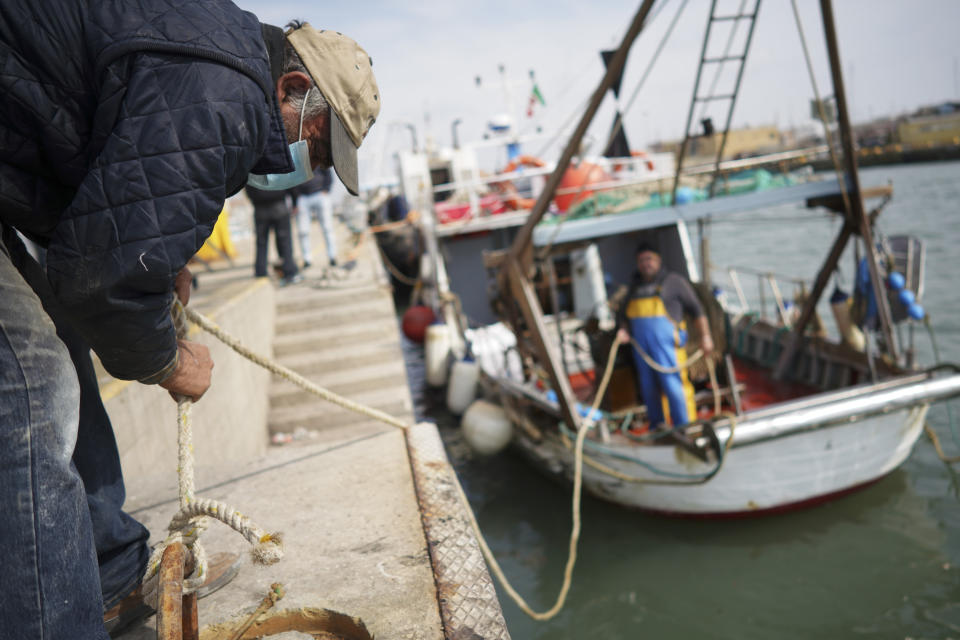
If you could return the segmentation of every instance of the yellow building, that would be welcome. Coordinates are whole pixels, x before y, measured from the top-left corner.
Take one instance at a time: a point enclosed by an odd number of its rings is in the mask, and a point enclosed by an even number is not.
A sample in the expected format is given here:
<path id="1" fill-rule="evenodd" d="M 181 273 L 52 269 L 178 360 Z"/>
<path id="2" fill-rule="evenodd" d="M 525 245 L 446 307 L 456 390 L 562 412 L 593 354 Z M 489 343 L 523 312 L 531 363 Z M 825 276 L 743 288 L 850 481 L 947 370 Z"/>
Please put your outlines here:
<path id="1" fill-rule="evenodd" d="M 782 134 L 778 128 L 773 126 L 766 126 L 730 130 L 727 137 L 722 160 L 760 155 L 779 151 L 783 149 L 783 143 Z M 688 143 L 687 152 L 688 158 L 701 159 L 705 161 L 714 159 L 721 144 L 723 137 L 722 132 L 715 132 L 711 134 L 692 137 Z M 654 150 L 668 152 L 677 152 L 682 141 L 673 141 L 653 145 Z"/>
<path id="2" fill-rule="evenodd" d="M 960 144 L 960 111 L 954 111 L 953 113 L 913 116 L 898 124 L 896 132 L 898 141 L 905 146 L 920 147 Z"/>

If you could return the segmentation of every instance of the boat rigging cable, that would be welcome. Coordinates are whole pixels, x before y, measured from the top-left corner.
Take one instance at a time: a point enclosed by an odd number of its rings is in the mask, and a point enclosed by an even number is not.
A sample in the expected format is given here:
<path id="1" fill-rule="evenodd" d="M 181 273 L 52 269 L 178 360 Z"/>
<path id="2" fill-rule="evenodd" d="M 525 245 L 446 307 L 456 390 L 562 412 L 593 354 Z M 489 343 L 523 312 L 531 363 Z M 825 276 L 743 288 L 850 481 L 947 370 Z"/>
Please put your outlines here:
<path id="1" fill-rule="evenodd" d="M 939 438 L 936 433 L 930 425 L 929 421 L 925 421 L 924 426 L 925 431 L 935 447 L 936 452 L 941 461 L 949 465 L 960 462 L 960 455 L 954 456 L 946 456 L 942 448 Z M 925 316 L 923 322 L 930 338 L 935 360 L 936 366 L 954 366 L 949 364 L 941 365 L 939 350 L 934 331 L 930 323 L 929 316 Z M 945 405 L 947 414 L 948 424 L 954 443 L 960 446 L 960 439 L 957 434 L 949 401 L 945 401 Z"/>
<path id="2" fill-rule="evenodd" d="M 804 31 L 797 7 L 796 0 L 790 0 L 808 73 L 814 93 L 819 115 L 824 127 L 824 131 L 829 151 L 837 177 L 842 199 L 843 199 L 845 216 L 848 220 L 852 218 L 853 213 L 840 161 L 829 125 L 823 101 L 816 80 Z"/>
<path id="3" fill-rule="evenodd" d="M 653 68 L 660 54 L 664 48 L 687 4 L 688 0 L 683 0 L 678 10 L 674 16 L 638 83 L 626 104 L 623 110 L 624 114 L 629 112 Z M 572 204 L 559 218 L 548 241 L 539 252 L 538 256 L 541 260 L 547 257 L 561 228 L 573 210 Z M 623 126 L 623 118 L 618 118 L 607 139 L 604 148 L 608 148 Z M 574 202 L 588 186 L 586 180 L 590 174 L 588 173 L 573 199 Z M 670 0 L 666 0 L 650 20 L 652 22 L 666 6 Z"/>
<path id="4" fill-rule="evenodd" d="M 688 0 L 683 0 L 683 4 L 676 14 L 658 48 L 655 52 L 645 72 L 623 111 L 629 111 L 638 93 L 671 32 Z M 582 113 L 589 101 L 589 96 L 578 104 L 578 106 L 541 149 L 537 156 L 542 158 L 551 146 L 558 140 L 560 136 L 570 125 L 577 116 Z M 652 24 L 670 1 L 665 0 L 649 18 L 648 24 Z M 609 137 L 605 146 L 609 146 L 609 144 L 623 126 L 622 119 L 617 122 Z M 568 86 L 573 86 L 577 83 L 568 83 Z M 582 72 L 576 76 L 582 76 Z"/>

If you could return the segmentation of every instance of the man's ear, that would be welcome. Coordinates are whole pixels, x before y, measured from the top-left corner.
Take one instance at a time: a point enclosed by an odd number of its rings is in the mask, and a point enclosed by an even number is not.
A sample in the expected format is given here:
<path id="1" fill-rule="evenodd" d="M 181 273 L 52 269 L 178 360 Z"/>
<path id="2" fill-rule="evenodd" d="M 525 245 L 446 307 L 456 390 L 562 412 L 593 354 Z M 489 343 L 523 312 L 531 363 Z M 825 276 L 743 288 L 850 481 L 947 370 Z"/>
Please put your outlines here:
<path id="1" fill-rule="evenodd" d="M 311 81 L 308 75 L 299 71 L 292 71 L 282 75 L 278 78 L 276 88 L 278 103 L 285 102 L 287 95 L 292 92 L 299 93 L 304 93 L 311 87 Z"/>

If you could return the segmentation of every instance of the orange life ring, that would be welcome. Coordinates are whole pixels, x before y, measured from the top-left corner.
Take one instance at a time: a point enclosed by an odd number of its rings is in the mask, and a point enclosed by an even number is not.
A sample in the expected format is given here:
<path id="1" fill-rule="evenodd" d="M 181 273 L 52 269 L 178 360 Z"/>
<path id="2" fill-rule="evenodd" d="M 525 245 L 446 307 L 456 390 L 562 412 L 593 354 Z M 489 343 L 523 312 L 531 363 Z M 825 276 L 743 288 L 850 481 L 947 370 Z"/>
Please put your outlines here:
<path id="1" fill-rule="evenodd" d="M 646 158 L 644 163 L 648 171 L 655 171 L 655 166 L 652 160 L 647 155 L 645 151 L 635 150 L 630 152 L 631 157 L 638 158 Z M 624 165 L 623 163 L 616 163 L 612 166 L 614 171 L 618 171 L 622 169 Z"/>
<path id="2" fill-rule="evenodd" d="M 512 210 L 520 210 L 531 209 L 537 200 L 530 198 L 525 198 L 520 196 L 511 181 L 507 180 L 502 182 L 494 183 L 491 186 L 502 194 L 502 198 L 506 207 Z M 500 173 L 509 173 L 514 171 L 521 166 L 541 168 L 547 165 L 544 161 L 534 156 L 524 155 L 520 155 L 513 159 L 502 169 Z"/>
<path id="3" fill-rule="evenodd" d="M 524 155 L 520 155 L 509 162 L 500 173 L 508 173 L 512 172 L 521 166 L 524 166 L 540 168 L 546 166 L 546 163 L 540 159 L 534 156 Z"/>

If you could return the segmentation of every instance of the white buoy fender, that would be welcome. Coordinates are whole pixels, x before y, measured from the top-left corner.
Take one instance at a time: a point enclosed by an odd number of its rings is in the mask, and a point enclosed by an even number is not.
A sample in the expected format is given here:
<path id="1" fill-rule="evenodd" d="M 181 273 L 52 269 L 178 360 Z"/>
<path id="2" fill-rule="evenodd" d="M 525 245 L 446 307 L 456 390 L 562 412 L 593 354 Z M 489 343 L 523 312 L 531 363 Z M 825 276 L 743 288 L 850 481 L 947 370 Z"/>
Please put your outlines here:
<path id="1" fill-rule="evenodd" d="M 448 408 L 454 415 L 462 415 L 476 397 L 476 390 L 479 377 L 480 368 L 477 362 L 470 360 L 457 360 L 451 367 L 446 399 Z"/>
<path id="2" fill-rule="evenodd" d="M 451 342 L 449 328 L 443 324 L 433 324 L 427 327 L 424 345 L 424 355 L 427 384 L 433 387 L 443 387 L 447 381 L 451 348 Z"/>
<path id="3" fill-rule="evenodd" d="M 479 398 L 471 404 L 463 416 L 461 424 L 464 438 L 473 451 L 482 455 L 490 455 L 500 452 L 509 444 L 512 436 L 512 426 L 504 410 L 497 405 Z"/>

